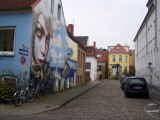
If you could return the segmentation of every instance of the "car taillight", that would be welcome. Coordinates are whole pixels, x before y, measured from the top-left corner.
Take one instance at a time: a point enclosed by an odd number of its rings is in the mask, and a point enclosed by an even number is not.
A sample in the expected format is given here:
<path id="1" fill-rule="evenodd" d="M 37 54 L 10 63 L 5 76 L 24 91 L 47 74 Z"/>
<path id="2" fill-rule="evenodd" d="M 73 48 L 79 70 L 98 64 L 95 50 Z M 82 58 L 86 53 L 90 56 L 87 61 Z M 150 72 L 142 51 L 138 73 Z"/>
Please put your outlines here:
<path id="1" fill-rule="evenodd" d="M 131 86 L 127 85 L 127 89 L 130 89 L 130 87 Z"/>
<path id="2" fill-rule="evenodd" d="M 146 86 L 145 90 L 148 90 L 148 86 Z"/>

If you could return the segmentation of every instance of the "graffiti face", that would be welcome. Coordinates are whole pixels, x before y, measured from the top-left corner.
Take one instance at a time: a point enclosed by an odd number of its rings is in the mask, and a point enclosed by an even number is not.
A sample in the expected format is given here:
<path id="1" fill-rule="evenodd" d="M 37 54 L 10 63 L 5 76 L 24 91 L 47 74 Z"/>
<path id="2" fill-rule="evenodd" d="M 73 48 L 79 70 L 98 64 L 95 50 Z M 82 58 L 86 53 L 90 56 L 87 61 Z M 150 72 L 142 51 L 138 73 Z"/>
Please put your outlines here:
<path id="1" fill-rule="evenodd" d="M 45 20 L 43 15 L 41 14 L 39 14 L 38 20 L 35 31 L 34 46 L 33 51 L 33 55 L 34 61 L 38 64 L 42 65 L 46 62 L 46 58 L 48 53 L 49 45 L 50 37 L 48 36 L 50 36 L 48 31 L 47 30 L 45 23 Z"/>

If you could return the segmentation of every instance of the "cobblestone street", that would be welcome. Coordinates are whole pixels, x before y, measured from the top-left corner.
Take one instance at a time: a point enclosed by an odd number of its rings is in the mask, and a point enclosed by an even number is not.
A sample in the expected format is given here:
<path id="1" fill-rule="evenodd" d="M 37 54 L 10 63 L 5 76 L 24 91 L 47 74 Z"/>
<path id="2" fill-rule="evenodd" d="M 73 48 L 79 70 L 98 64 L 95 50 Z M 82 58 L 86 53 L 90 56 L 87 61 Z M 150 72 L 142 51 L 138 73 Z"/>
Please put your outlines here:
<path id="1" fill-rule="evenodd" d="M 151 111 L 151 106 L 154 106 L 153 110 L 158 109 L 160 107 L 151 100 L 152 99 L 138 98 L 133 97 L 127 98 L 126 99 L 120 87 L 120 84 L 118 80 L 104 80 L 103 82 L 86 93 L 76 99 L 63 107 L 59 109 L 37 114 L 22 116 L 13 116 L 1 117 L 0 120 L 52 120 L 156 120 L 160 119 L 159 115 L 160 114 L 155 112 L 157 111 Z"/>

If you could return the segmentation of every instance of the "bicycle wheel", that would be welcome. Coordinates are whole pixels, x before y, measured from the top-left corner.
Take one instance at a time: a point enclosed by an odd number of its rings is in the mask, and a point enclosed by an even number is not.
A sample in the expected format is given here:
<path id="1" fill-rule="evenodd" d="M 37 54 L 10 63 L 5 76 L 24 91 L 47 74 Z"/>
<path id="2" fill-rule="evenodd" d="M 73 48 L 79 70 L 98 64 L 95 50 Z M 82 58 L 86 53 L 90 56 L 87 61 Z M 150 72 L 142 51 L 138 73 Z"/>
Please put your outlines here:
<path id="1" fill-rule="evenodd" d="M 34 91 L 33 90 L 29 92 L 29 91 L 26 92 L 25 99 L 26 102 L 32 102 L 34 100 L 35 96 L 34 95 Z"/>
<path id="2" fill-rule="evenodd" d="M 15 92 L 14 99 L 14 104 L 17 106 L 21 105 L 22 101 L 22 99 L 20 97 L 20 93 L 19 90 L 16 94 Z"/>

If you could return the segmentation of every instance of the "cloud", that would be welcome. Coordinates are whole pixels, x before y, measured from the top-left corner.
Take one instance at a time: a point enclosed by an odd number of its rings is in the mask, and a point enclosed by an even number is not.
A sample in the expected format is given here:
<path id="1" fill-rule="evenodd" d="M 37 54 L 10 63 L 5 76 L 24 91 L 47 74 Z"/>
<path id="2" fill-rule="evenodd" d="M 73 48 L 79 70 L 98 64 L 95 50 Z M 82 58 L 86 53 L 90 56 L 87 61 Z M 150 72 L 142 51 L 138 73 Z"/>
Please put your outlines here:
<path id="1" fill-rule="evenodd" d="M 58 35 L 58 36 L 52 39 L 51 38 L 50 45 L 54 46 L 54 48 L 62 48 L 63 44 L 62 43 L 62 39 L 60 35 Z"/>

